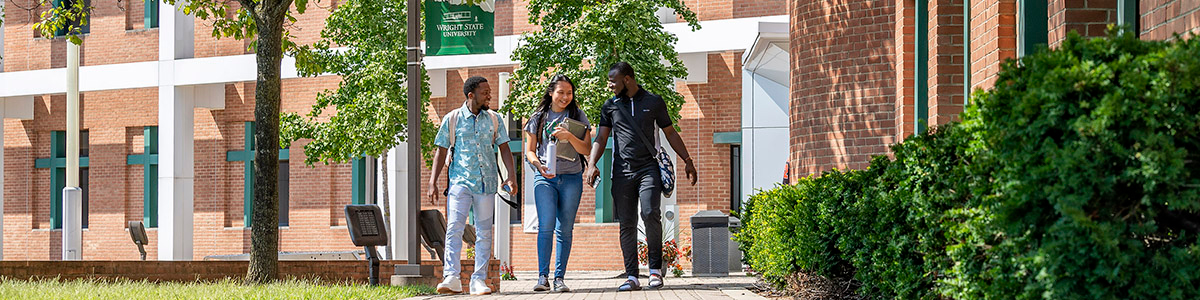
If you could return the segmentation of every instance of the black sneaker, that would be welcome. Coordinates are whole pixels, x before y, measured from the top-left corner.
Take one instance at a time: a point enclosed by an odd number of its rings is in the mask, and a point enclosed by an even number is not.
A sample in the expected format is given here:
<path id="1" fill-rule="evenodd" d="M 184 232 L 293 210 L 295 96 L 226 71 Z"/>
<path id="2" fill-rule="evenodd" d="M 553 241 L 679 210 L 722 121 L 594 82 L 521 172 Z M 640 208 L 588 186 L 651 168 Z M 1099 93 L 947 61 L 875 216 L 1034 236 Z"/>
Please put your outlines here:
<path id="1" fill-rule="evenodd" d="M 648 284 L 648 288 L 651 289 L 657 289 L 662 288 L 664 284 L 662 276 L 658 274 L 651 274 L 650 277 Z"/>
<path id="2" fill-rule="evenodd" d="M 550 287 L 546 276 L 539 276 L 537 283 L 533 289 L 533 290 L 537 292 L 546 291 L 550 290 Z"/>
<path id="3" fill-rule="evenodd" d="M 570 288 L 565 285 L 564 280 L 563 278 L 556 278 L 553 283 L 553 291 L 558 292 L 571 292 Z"/>
<path id="4" fill-rule="evenodd" d="M 618 289 L 618 291 L 636 291 L 641 290 L 641 289 L 640 285 L 636 282 L 632 280 L 626 280 Z"/>

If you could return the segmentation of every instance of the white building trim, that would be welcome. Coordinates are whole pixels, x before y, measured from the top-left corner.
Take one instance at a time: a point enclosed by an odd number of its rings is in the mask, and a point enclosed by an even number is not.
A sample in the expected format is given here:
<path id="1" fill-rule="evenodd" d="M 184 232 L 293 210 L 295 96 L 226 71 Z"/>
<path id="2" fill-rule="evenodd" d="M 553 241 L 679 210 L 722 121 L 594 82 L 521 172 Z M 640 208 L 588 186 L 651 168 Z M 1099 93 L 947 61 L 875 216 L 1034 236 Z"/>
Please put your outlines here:
<path id="1" fill-rule="evenodd" d="M 187 85 L 218 84 L 255 81 L 256 77 L 256 66 L 254 54 L 199 58 L 191 58 L 191 43 L 181 43 L 160 48 L 160 54 L 169 53 L 180 56 L 180 59 L 104 65 L 84 66 L 80 68 L 80 88 L 81 92 Z M 761 22 L 787 22 L 787 15 L 708 21 L 700 22 L 702 28 L 694 33 L 683 23 L 664 24 L 665 29 L 679 37 L 676 48 L 679 53 L 684 54 L 745 50 L 758 38 L 746 32 L 759 32 Z M 65 68 L 0 73 L 0 97 L 31 96 L 65 93 L 65 86 L 57 84 L 65 75 Z M 519 42 L 519 35 L 495 37 L 497 53 L 493 54 L 423 57 L 427 69 L 434 70 L 516 65 L 511 57 Z M 285 57 L 282 62 L 281 76 L 285 79 L 298 77 L 294 58 Z M 167 14 L 163 14 L 160 42 L 176 40 L 167 28 Z M 706 74 L 698 75 L 689 75 L 690 80 L 706 80 Z M 185 31 L 193 28 L 177 28 Z"/>

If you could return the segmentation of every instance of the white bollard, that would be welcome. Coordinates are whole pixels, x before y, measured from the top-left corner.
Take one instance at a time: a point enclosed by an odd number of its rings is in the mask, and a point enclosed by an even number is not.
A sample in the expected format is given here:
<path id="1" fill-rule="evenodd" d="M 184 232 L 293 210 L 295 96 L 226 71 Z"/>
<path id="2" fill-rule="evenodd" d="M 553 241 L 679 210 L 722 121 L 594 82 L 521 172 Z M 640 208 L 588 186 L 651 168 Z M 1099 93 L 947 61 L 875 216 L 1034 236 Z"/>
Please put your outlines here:
<path id="1" fill-rule="evenodd" d="M 67 187 L 62 190 L 63 195 L 62 212 L 62 260 L 82 260 L 81 234 L 82 228 L 82 190 L 77 187 Z"/>

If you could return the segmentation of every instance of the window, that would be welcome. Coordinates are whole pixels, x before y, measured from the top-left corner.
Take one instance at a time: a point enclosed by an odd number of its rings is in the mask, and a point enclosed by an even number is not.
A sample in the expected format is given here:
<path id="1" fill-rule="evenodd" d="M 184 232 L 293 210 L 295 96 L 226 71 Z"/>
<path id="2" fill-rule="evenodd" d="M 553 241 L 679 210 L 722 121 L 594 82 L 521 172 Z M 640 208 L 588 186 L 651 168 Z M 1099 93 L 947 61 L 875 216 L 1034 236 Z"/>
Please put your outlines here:
<path id="1" fill-rule="evenodd" d="M 289 191 L 290 183 L 290 165 L 288 160 L 280 160 L 278 167 L 277 185 L 278 199 L 278 207 L 279 217 L 278 215 L 279 226 L 289 226 L 289 205 L 290 195 Z"/>
<path id="2" fill-rule="evenodd" d="M 730 158 L 730 164 L 731 168 L 730 177 L 730 213 L 734 215 L 740 215 L 742 206 L 741 195 L 742 172 L 741 167 L 741 152 L 740 145 L 731 145 Z"/>
<path id="3" fill-rule="evenodd" d="M 228 162 L 242 162 L 244 171 L 243 196 L 244 208 L 243 213 L 244 227 L 251 227 L 252 205 L 254 197 L 254 167 L 253 163 L 254 157 L 254 122 L 244 122 L 244 150 L 240 151 L 228 151 L 226 157 Z M 279 215 L 280 226 L 286 226 L 287 224 L 289 210 L 287 204 L 289 196 L 287 189 L 290 179 L 289 168 L 291 167 L 287 163 L 289 156 L 289 149 L 280 149 L 277 160 L 281 161 L 279 170 L 277 176 L 277 183 L 280 207 L 279 211 Z"/>
<path id="4" fill-rule="evenodd" d="M 66 131 L 52 131 L 51 136 L 51 158 L 35 159 L 35 168 L 41 168 L 50 169 L 50 225 L 52 229 L 62 229 L 62 191 L 66 186 Z M 80 173 L 79 184 L 82 191 L 82 228 L 88 228 L 88 195 L 89 191 L 88 174 L 89 135 L 87 131 L 80 131 L 80 157 L 79 161 Z"/>
<path id="5" fill-rule="evenodd" d="M 127 156 L 127 165 L 141 165 L 143 169 L 142 175 L 143 211 L 143 225 L 148 228 L 153 228 L 157 227 L 157 211 L 158 155 L 157 151 L 158 147 L 158 142 L 157 127 L 153 126 L 146 126 L 143 130 L 143 154 L 131 155 Z"/>
<path id="6" fill-rule="evenodd" d="M 144 0 L 144 25 L 146 29 L 155 28 L 159 28 L 158 5 L 158 0 Z"/>
<path id="7" fill-rule="evenodd" d="M 88 16 L 84 19 L 89 22 L 81 22 L 77 20 L 75 21 L 67 20 L 67 27 L 78 26 L 82 23 L 86 23 L 81 26 L 80 34 L 85 34 L 90 33 L 90 20 L 92 11 L 90 10 L 91 4 L 91 0 L 81 0 L 84 1 L 84 6 L 88 11 Z M 52 0 L 52 4 L 54 8 L 67 7 L 74 5 L 75 1 L 81 1 L 79 0 Z M 59 37 L 67 35 L 67 28 L 62 28 L 55 32 L 55 36 Z"/>

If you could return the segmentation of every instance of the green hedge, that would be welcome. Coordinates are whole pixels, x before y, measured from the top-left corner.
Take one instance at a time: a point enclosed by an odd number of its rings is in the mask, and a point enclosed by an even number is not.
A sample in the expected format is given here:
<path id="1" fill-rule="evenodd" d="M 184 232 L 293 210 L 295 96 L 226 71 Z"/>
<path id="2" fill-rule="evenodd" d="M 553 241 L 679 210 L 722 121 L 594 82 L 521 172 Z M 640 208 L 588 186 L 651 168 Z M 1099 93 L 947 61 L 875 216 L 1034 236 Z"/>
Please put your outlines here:
<path id="1" fill-rule="evenodd" d="M 1073 34 L 1059 48 L 1005 63 L 993 90 L 975 92 L 962 124 L 944 124 L 933 133 L 911 137 L 891 148 L 894 158 L 876 157 L 866 170 L 832 171 L 754 195 L 748 202 L 739 236 L 748 263 L 768 281 L 782 285 L 786 276 L 799 271 L 839 279 L 853 279 L 862 284 L 857 293 L 870 298 L 936 299 L 1033 298 L 1058 299 L 1200 299 L 1200 198 L 1200 66 L 1200 40 L 1194 38 L 1165 42 L 1142 41 L 1133 36 L 1113 33 L 1107 38 L 1085 39 Z"/>

